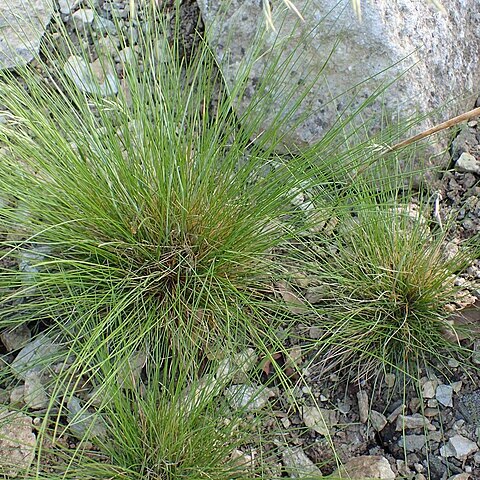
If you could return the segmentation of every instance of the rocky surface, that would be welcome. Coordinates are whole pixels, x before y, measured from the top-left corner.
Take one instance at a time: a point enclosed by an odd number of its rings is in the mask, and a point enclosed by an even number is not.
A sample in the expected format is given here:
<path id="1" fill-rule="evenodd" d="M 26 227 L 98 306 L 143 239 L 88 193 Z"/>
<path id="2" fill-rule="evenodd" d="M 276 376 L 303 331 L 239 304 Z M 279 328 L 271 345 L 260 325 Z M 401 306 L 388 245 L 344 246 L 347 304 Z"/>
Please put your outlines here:
<path id="1" fill-rule="evenodd" d="M 54 11 L 54 4 L 53 0 L 31 0 L 27 1 L 17 0 L 10 0 L 0 4 L 0 68 L 10 68 L 26 64 L 32 60 L 38 52 L 43 35 Z"/>
<path id="2" fill-rule="evenodd" d="M 284 74 L 274 76 L 274 83 L 267 81 L 268 102 L 271 113 L 268 123 L 278 122 L 279 106 L 291 92 L 291 84 L 298 85 L 298 100 L 301 96 L 302 86 L 314 82 L 315 86 L 305 97 L 301 111 L 281 127 L 286 144 L 305 145 L 317 140 L 345 113 L 352 113 L 381 85 L 386 84 L 404 73 L 386 93 L 364 109 L 365 117 L 379 118 L 384 115 L 394 118 L 422 112 L 431 112 L 454 98 L 458 99 L 444 107 L 437 118 L 433 116 L 418 127 L 420 131 L 438 120 L 463 113 L 476 97 L 480 78 L 479 60 L 480 56 L 479 12 L 477 0 L 444 0 L 445 13 L 436 9 L 428 2 L 376 0 L 362 4 L 363 17 L 361 21 L 355 16 L 349 0 L 317 0 L 313 1 L 299 0 L 294 2 L 304 17 L 304 23 L 279 1 L 274 4 L 274 23 L 278 31 L 270 31 L 264 38 L 265 47 L 254 55 L 261 57 L 249 74 L 249 85 L 238 107 L 243 111 L 249 103 L 253 91 L 263 82 L 265 65 L 270 61 L 265 52 L 275 45 L 276 51 L 281 51 L 281 63 L 288 58 L 290 66 Z M 264 27 L 261 2 L 254 0 L 235 0 L 229 3 L 218 0 L 200 0 L 199 4 L 210 40 L 222 64 L 227 81 L 233 82 L 241 70 L 242 59 L 250 49 L 259 26 Z M 313 114 L 293 129 L 301 114 L 306 112 Z M 444 157 L 438 156 L 430 162 L 446 161 Z"/>

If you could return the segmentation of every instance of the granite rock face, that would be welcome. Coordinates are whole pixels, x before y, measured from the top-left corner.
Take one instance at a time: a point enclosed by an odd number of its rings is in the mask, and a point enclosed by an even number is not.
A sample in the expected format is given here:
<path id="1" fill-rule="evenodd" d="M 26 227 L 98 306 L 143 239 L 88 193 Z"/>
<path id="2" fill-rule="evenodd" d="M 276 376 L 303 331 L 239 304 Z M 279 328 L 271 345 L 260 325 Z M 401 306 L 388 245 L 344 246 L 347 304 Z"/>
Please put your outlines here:
<path id="1" fill-rule="evenodd" d="M 301 86 L 315 79 L 315 85 L 303 101 L 301 112 L 311 111 L 312 115 L 291 132 L 289 125 L 284 126 L 286 144 L 307 145 L 322 137 L 344 110 L 349 114 L 360 105 L 381 85 L 385 85 L 403 74 L 387 91 L 364 110 L 365 115 L 378 119 L 373 123 L 378 127 L 382 113 L 393 120 L 431 111 L 454 99 L 442 112 L 422 124 L 418 130 L 473 108 L 480 81 L 480 13 L 477 0 L 442 0 L 446 12 L 439 11 L 429 2 L 374 0 L 362 4 L 362 21 L 356 17 L 349 0 L 296 0 L 294 3 L 303 14 L 305 21 L 301 22 L 295 14 L 282 6 L 282 2 L 278 1 L 274 13 L 275 32 L 271 30 L 264 34 L 262 54 L 276 42 L 283 60 L 290 56 L 290 71 L 275 89 L 279 92 L 279 100 L 272 94 L 272 111 L 284 100 L 284 93 L 279 91 L 286 86 L 286 94 L 290 92 L 289 85 L 301 90 Z M 256 33 L 266 28 L 260 0 L 235 0 L 228 2 L 217 0 L 198 0 L 210 42 L 223 66 L 227 81 L 232 81 L 238 73 L 242 59 L 247 55 Z M 249 74 L 249 85 L 239 106 L 240 111 L 244 109 L 265 68 L 264 55 Z"/>
<path id="2" fill-rule="evenodd" d="M 42 37 L 54 11 L 54 4 L 53 0 L 9 0 L 0 2 L 0 69 L 12 68 L 26 64 L 32 60 L 39 49 Z"/>

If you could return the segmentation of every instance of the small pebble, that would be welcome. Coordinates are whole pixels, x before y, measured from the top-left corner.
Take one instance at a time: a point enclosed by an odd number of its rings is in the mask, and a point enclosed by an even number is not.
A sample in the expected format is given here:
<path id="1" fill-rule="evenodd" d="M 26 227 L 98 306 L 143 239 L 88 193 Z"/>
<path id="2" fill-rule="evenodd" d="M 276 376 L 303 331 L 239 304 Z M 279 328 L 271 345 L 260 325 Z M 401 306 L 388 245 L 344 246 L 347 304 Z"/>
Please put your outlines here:
<path id="1" fill-rule="evenodd" d="M 423 384 L 422 389 L 422 394 L 423 398 L 428 399 L 432 399 L 435 395 L 435 391 L 438 384 L 439 383 L 435 380 L 428 380 Z"/>
<path id="2" fill-rule="evenodd" d="M 440 455 L 443 457 L 454 457 L 461 461 L 465 460 L 468 456 L 478 451 L 478 447 L 476 443 L 461 435 L 456 435 L 451 437 L 445 445 L 440 448 Z"/>
<path id="3" fill-rule="evenodd" d="M 457 368 L 459 367 L 459 363 L 456 359 L 452 358 L 449 358 L 447 364 L 448 362 L 448 366 L 452 368 Z"/>
<path id="4" fill-rule="evenodd" d="M 444 385 L 439 385 L 436 390 L 436 398 L 439 403 L 447 407 L 452 407 L 453 405 L 452 398 L 453 394 L 453 390 L 452 386 L 442 384 Z"/>
<path id="5" fill-rule="evenodd" d="M 451 385 L 454 392 L 458 394 L 461 390 L 462 386 L 462 381 L 456 381 L 458 382 L 453 382 Z"/>
<path id="6" fill-rule="evenodd" d="M 65 15 L 69 15 L 77 2 L 75 1 L 77 0 L 58 0 L 59 8 L 61 14 Z"/>
<path id="7" fill-rule="evenodd" d="M 373 428 L 378 432 L 382 431 L 385 426 L 386 426 L 387 422 L 386 416 L 379 412 L 378 411 L 372 410 L 370 413 L 370 421 Z"/>
<path id="8" fill-rule="evenodd" d="M 390 423 L 393 423 L 401 413 L 403 413 L 406 408 L 403 404 L 399 406 L 387 417 L 387 421 Z"/>
<path id="9" fill-rule="evenodd" d="M 399 447 L 404 448 L 408 452 L 412 452 L 421 450 L 426 444 L 426 439 L 425 435 L 418 434 L 414 434 L 410 435 L 401 436 L 397 443 Z"/>
<path id="10" fill-rule="evenodd" d="M 72 14 L 72 19 L 75 25 L 78 29 L 82 29 L 89 25 L 91 25 L 94 19 L 94 10 L 87 8 L 83 9 L 83 8 L 78 10 Z"/>
<path id="11" fill-rule="evenodd" d="M 369 405 L 369 401 L 367 392 L 363 390 L 361 390 L 357 393 L 357 397 L 359 412 L 360 422 L 362 423 L 366 423 L 368 419 Z"/>
<path id="12" fill-rule="evenodd" d="M 468 172 L 476 174 L 480 174 L 480 162 L 474 156 L 467 152 L 463 152 L 456 162 L 455 169 L 460 172 Z"/>
<path id="13" fill-rule="evenodd" d="M 395 374 L 386 374 L 385 377 L 385 384 L 386 384 L 388 388 L 393 388 L 396 378 Z"/>

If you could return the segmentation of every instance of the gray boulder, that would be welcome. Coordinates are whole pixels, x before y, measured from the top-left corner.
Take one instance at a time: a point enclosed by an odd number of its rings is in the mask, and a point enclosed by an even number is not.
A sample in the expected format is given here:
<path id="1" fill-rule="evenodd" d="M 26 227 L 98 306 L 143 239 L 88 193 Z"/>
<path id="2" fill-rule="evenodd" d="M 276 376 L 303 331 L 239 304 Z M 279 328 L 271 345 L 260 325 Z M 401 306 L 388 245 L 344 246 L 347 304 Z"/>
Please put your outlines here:
<path id="1" fill-rule="evenodd" d="M 12 68 L 26 64 L 31 61 L 38 52 L 43 35 L 54 11 L 54 5 L 53 0 L 9 0 L 0 2 L 0 69 Z"/>
<path id="2" fill-rule="evenodd" d="M 276 31 L 267 31 L 263 38 L 262 54 L 277 41 L 282 61 L 289 57 L 289 73 L 268 94 L 272 112 L 264 128 L 275 118 L 275 112 L 293 87 L 299 90 L 318 76 L 313 88 L 303 101 L 301 110 L 283 129 L 285 144 L 305 146 L 322 137 L 340 116 L 351 113 L 381 85 L 386 85 L 403 74 L 387 91 L 364 110 L 364 116 L 375 118 L 373 132 L 385 118 L 395 121 L 399 117 L 406 118 L 419 113 L 428 113 L 454 99 L 442 110 L 416 128 L 421 131 L 439 121 L 473 108 L 480 81 L 480 13 L 477 0 L 441 0 L 446 12 L 439 11 L 429 2 L 373 0 L 362 5 L 362 21 L 357 18 L 351 6 L 351 0 L 297 0 L 293 2 L 303 14 L 304 23 L 279 0 L 274 5 L 274 23 Z M 226 3 L 219 0 L 198 0 L 210 41 L 222 66 L 227 82 L 232 82 L 239 73 L 242 59 L 248 55 L 256 33 L 267 28 L 259 0 L 234 0 Z M 261 79 L 267 56 L 262 55 L 249 74 L 249 86 L 238 106 L 240 111 L 244 110 Z M 306 112 L 313 113 L 295 129 L 290 128 Z"/>

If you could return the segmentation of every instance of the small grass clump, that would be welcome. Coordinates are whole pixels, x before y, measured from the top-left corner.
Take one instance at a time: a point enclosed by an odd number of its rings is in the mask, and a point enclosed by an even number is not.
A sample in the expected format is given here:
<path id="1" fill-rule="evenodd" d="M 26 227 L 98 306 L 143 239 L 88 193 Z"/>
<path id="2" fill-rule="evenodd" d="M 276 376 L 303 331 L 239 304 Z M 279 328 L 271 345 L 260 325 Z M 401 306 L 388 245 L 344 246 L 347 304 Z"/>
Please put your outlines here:
<path id="1" fill-rule="evenodd" d="M 41 427 L 42 444 L 38 450 L 36 473 L 33 468 L 24 478 L 117 479 L 133 480 L 154 479 L 241 479 L 254 478 L 254 471 L 259 469 L 252 461 L 248 462 L 242 455 L 241 447 L 246 451 L 252 436 L 260 428 L 263 416 L 260 412 L 254 417 L 251 413 L 249 424 L 245 422 L 246 410 L 231 410 L 221 392 L 227 383 L 211 370 L 205 370 L 201 377 L 197 367 L 197 360 L 193 355 L 186 366 L 185 359 L 172 358 L 160 348 L 161 342 L 150 347 L 143 373 L 126 368 L 129 363 L 103 353 L 101 371 L 94 376 L 98 384 L 89 402 L 81 402 L 81 407 L 74 416 L 69 413 L 72 398 L 69 387 L 64 395 L 60 395 L 65 406 L 55 413 L 52 409 Z M 42 463 L 48 464 L 49 472 L 45 473 Z M 196 379 L 192 377 L 192 371 L 197 371 Z M 77 439 L 72 441 L 72 431 Z M 69 446 L 65 447 L 66 438 Z"/>
<path id="2" fill-rule="evenodd" d="M 307 255 L 314 261 L 308 262 L 307 271 L 317 283 L 318 308 L 320 323 L 325 332 L 321 347 L 324 363 L 330 367 L 352 369 L 352 364 L 356 366 L 358 375 L 362 376 L 377 372 L 380 366 L 397 369 L 411 374 L 421 366 L 428 364 L 438 367 L 445 355 L 468 356 L 468 352 L 458 344 L 448 339 L 447 333 L 455 329 L 448 321 L 452 306 L 459 298 L 460 287 L 455 284 L 456 277 L 479 253 L 472 242 L 463 245 L 456 255 L 448 257 L 445 251 L 449 230 L 430 218 L 428 204 L 421 200 L 415 202 L 410 195 L 391 199 L 383 195 L 375 198 L 371 189 L 360 181 L 357 185 L 357 203 L 344 210 L 344 214 L 338 217 L 337 228 L 320 238 Z"/>

